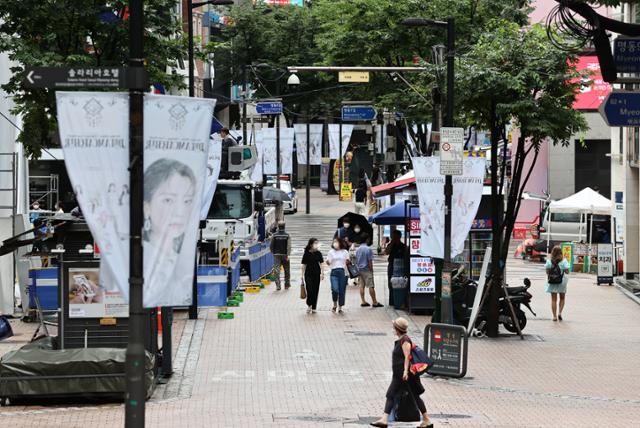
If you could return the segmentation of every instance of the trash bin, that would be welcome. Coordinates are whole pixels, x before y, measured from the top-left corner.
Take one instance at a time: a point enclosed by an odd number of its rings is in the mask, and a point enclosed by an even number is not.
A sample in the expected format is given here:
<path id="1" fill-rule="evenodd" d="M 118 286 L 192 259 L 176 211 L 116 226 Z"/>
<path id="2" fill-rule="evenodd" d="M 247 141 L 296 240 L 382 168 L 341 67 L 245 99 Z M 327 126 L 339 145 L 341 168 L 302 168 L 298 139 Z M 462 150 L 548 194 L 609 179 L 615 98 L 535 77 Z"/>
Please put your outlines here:
<path id="1" fill-rule="evenodd" d="M 391 279 L 391 283 L 393 295 L 393 299 L 395 309 L 403 309 L 406 305 L 406 300 L 408 284 L 408 279 L 405 277 L 393 276 Z"/>

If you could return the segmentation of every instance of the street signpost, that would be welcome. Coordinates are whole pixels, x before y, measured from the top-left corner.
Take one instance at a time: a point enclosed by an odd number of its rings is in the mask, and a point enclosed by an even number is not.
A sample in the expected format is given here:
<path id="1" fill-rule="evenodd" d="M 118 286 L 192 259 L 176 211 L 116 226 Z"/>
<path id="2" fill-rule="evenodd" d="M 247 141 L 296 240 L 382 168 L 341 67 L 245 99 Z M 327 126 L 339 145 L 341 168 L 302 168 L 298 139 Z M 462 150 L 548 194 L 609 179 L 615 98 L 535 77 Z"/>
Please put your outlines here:
<path id="1" fill-rule="evenodd" d="M 142 86 L 137 82 L 132 82 L 132 77 L 131 70 L 123 67 L 92 67 L 79 66 L 75 67 L 28 67 L 24 70 L 26 74 L 24 82 L 26 87 L 37 88 L 44 88 L 61 89 L 82 87 L 83 88 L 128 88 L 134 86 Z"/>
<path id="2" fill-rule="evenodd" d="M 440 128 L 440 173 L 443 175 L 463 175 L 464 140 L 464 128 L 446 127 Z"/>
<path id="3" fill-rule="evenodd" d="M 640 38 L 618 36 L 614 42 L 614 60 L 616 67 L 618 73 L 636 73 L 640 72 Z"/>
<path id="4" fill-rule="evenodd" d="M 425 331 L 424 344 L 424 348 L 428 355 L 433 361 L 433 365 L 429 367 L 428 373 L 432 375 L 437 375 L 450 377 L 461 378 L 466 375 L 467 367 L 467 360 L 468 340 L 465 327 L 461 326 L 445 324 L 434 323 L 426 326 Z"/>
<path id="5" fill-rule="evenodd" d="M 615 90 L 608 95 L 599 108 L 600 113 L 609 126 L 616 127 L 636 127 L 640 126 L 640 92 L 621 90 Z"/>
<path id="6" fill-rule="evenodd" d="M 340 71 L 338 77 L 338 81 L 341 83 L 368 83 L 370 80 L 370 75 L 368 71 Z"/>
<path id="7" fill-rule="evenodd" d="M 377 116 L 377 112 L 375 108 L 371 106 L 362 106 L 346 105 L 342 107 L 342 121 L 371 121 L 375 120 Z"/>
<path id="8" fill-rule="evenodd" d="M 283 105 L 281 101 L 275 101 L 271 102 L 261 102 L 256 105 L 256 112 L 261 115 L 277 115 L 282 114 L 283 110 Z"/>

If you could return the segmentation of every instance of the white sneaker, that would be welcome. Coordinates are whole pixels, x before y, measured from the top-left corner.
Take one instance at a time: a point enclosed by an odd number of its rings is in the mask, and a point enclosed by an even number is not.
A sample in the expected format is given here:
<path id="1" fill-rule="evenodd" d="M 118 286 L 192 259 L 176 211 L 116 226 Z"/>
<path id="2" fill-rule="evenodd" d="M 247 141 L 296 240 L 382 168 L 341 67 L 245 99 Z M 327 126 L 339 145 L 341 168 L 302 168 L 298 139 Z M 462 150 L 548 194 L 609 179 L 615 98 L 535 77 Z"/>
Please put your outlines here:
<path id="1" fill-rule="evenodd" d="M 309 306 L 306 311 L 307 313 L 308 314 L 312 312 L 312 310 L 311 306 Z"/>

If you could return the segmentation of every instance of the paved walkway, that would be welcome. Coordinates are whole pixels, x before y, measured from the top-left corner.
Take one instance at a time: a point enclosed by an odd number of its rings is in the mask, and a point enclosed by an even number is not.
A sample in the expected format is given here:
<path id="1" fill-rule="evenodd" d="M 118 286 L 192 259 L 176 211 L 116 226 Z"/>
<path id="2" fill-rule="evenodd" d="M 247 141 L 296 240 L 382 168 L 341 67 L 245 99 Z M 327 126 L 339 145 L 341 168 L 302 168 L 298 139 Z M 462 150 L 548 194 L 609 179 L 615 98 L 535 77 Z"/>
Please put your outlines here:
<path id="1" fill-rule="evenodd" d="M 390 374 L 390 356 L 394 339 L 390 321 L 398 314 L 392 308 L 360 308 L 357 288 L 349 287 L 344 315 L 332 314 L 328 281 L 322 283 L 318 314 L 306 315 L 304 302 L 298 297 L 300 249 L 293 256 L 293 289 L 278 291 L 270 285 L 257 295 L 245 294 L 245 302 L 235 310 L 236 320 L 216 320 L 215 310 L 202 310 L 198 322 L 185 320 L 183 336 L 177 345 L 176 374 L 167 387 L 159 388 L 147 405 L 147 427 L 321 427 L 363 427 L 380 415 Z M 470 339 L 468 376 L 460 381 L 427 377 L 425 400 L 436 426 L 549 427 L 627 427 L 637 425 L 640 404 L 638 356 L 640 352 L 640 307 L 613 287 L 595 285 L 591 275 L 571 275 L 564 323 L 552 322 L 548 299 L 543 290 L 543 267 L 513 259 L 508 262 L 508 277 L 514 286 L 528 275 L 533 281 L 533 306 L 539 317 L 529 317 L 525 341 L 513 337 Z M 0 427 L 122 427 L 123 413 L 121 404 L 89 407 L 39 408 L 9 407 L 0 409 Z M 294 236 L 297 250 L 312 235 L 323 241 L 322 253 L 327 252 L 337 216 L 353 207 L 314 192 L 310 217 L 301 212 L 287 218 L 287 228 Z M 377 282 L 381 301 L 387 303 L 384 260 L 376 260 Z M 412 337 L 420 339 L 429 316 L 410 316 Z"/>

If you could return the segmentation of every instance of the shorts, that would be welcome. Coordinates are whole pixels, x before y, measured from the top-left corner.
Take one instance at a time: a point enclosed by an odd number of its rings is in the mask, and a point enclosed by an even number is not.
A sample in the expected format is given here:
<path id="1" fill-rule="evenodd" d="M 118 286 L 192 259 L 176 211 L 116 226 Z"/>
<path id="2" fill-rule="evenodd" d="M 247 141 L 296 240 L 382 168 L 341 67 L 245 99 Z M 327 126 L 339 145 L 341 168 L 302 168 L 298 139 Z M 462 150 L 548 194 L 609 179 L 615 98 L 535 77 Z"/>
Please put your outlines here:
<path id="1" fill-rule="evenodd" d="M 368 288 L 374 288 L 374 281 L 373 272 L 369 271 L 360 271 L 359 273 L 359 277 L 361 281 L 362 281 L 360 285 L 365 287 Z"/>

